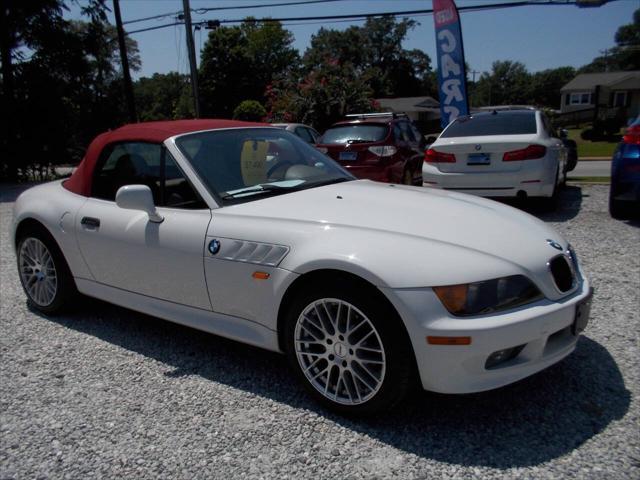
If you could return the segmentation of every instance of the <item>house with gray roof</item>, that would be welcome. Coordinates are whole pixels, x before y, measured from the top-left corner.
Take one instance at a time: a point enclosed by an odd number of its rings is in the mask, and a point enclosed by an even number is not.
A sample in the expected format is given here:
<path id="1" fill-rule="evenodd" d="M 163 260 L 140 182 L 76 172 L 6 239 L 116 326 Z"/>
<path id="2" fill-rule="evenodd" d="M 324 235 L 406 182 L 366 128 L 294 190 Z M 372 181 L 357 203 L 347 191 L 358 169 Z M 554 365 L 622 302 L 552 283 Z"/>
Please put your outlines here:
<path id="1" fill-rule="evenodd" d="M 640 71 L 625 71 L 621 72 L 608 72 L 580 74 L 561 88 L 561 112 L 566 113 L 587 110 L 594 110 L 597 104 L 599 110 L 610 112 L 621 112 L 627 118 L 635 118 L 640 112 Z"/>
<path id="2" fill-rule="evenodd" d="M 440 125 L 440 105 L 437 100 L 429 96 L 422 96 L 420 97 L 408 97 L 380 98 L 375 100 L 380 106 L 380 110 L 389 112 L 404 113 L 409 117 L 422 133 L 429 132 L 438 132 L 441 130 Z"/>
<path id="3" fill-rule="evenodd" d="M 407 114 L 411 120 L 418 121 L 440 120 L 440 105 L 438 101 L 429 96 L 423 96 L 421 97 L 406 97 L 384 98 L 376 99 L 382 110 L 400 113 L 402 112 Z"/>

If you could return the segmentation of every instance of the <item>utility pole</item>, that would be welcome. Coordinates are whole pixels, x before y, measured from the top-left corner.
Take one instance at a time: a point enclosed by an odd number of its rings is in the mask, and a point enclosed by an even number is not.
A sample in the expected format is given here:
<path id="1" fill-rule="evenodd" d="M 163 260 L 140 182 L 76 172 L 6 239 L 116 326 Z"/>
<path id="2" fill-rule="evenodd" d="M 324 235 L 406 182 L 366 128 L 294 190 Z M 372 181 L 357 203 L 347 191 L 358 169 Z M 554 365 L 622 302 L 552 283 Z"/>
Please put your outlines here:
<path id="1" fill-rule="evenodd" d="M 472 83 L 475 83 L 476 74 L 482 73 L 479 71 L 471 70 L 473 71 L 468 72 L 472 74 Z"/>
<path id="2" fill-rule="evenodd" d="M 137 118 L 133 89 L 130 73 L 124 33 L 119 4 L 119 0 L 113 0 L 114 11 L 116 23 L 119 47 L 125 90 L 125 95 L 130 123 L 137 123 Z"/>
<path id="3" fill-rule="evenodd" d="M 608 58 L 610 51 L 609 49 L 605 49 L 600 51 L 600 53 L 602 53 L 604 57 L 605 67 L 605 71 L 608 72 L 609 70 L 609 58 Z"/>
<path id="4" fill-rule="evenodd" d="M 198 91 L 198 74 L 196 65 L 195 50 L 191 18 L 191 13 L 189 0 L 183 0 L 183 10 L 186 33 L 186 40 L 188 52 L 188 56 L 190 65 L 190 74 L 193 94 L 195 117 L 200 118 L 199 94 Z"/>
<path id="5" fill-rule="evenodd" d="M 15 119 L 14 110 L 15 106 L 14 95 L 14 78 L 12 60 L 11 54 L 15 39 L 15 26 L 11 28 L 15 9 L 11 3 L 3 1 L 0 4 L 0 59 L 2 63 L 1 70 L 3 80 L 2 87 L 2 120 L 0 128 L 4 131 L 0 137 L 0 154 L 7 169 L 6 174 L 11 180 L 17 180 L 17 169 L 18 165 L 16 159 L 20 157 L 15 153 L 16 145 L 16 128 L 14 125 Z M 5 136 L 4 140 L 1 136 Z"/>

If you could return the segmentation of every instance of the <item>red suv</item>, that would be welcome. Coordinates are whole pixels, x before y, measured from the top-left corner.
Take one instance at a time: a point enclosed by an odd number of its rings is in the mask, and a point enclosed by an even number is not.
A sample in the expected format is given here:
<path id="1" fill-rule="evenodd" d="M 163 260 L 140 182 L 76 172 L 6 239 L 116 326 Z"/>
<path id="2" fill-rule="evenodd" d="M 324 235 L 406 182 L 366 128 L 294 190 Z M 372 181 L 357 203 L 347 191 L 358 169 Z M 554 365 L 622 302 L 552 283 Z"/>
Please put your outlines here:
<path id="1" fill-rule="evenodd" d="M 377 181 L 422 186 L 422 163 L 424 156 L 424 148 L 426 144 L 424 138 L 412 124 L 406 114 L 385 113 L 347 115 L 347 120 L 336 123 L 325 132 L 318 142 L 316 148 L 338 162 L 355 176 Z"/>

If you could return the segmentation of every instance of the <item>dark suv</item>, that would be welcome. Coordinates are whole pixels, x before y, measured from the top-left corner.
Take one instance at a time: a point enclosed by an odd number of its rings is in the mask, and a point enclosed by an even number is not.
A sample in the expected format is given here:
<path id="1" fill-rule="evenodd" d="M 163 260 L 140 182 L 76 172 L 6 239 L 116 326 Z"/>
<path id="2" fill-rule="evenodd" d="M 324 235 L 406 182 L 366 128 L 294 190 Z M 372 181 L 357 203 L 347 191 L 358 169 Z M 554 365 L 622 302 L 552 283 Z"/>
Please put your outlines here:
<path id="1" fill-rule="evenodd" d="M 405 114 L 385 113 L 347 115 L 347 120 L 336 123 L 325 132 L 318 142 L 316 148 L 338 162 L 356 177 L 391 183 L 398 183 L 422 186 L 422 163 L 424 155 L 425 140 Z"/>

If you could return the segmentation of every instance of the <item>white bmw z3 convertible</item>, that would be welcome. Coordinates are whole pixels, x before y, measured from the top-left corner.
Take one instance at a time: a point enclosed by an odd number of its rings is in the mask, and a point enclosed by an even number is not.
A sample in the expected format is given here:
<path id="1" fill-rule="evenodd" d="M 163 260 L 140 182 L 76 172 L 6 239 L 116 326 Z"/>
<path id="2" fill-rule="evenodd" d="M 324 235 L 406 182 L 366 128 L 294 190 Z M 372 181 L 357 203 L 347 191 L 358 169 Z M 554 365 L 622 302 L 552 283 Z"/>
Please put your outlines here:
<path id="1" fill-rule="evenodd" d="M 30 304 L 50 315 L 72 304 L 77 292 L 175 322 L 285 354 L 299 378 L 317 400 L 342 413 L 369 413 L 392 407 L 404 396 L 415 379 L 427 390 L 449 393 L 475 392 L 496 388 L 521 379 L 554 364 L 572 352 L 588 320 L 591 290 L 572 248 L 556 231 L 529 215 L 493 201 L 457 193 L 355 179 L 340 166 L 289 132 L 262 124 L 217 120 L 187 120 L 129 125 L 96 137 L 82 162 L 70 179 L 40 185 L 25 191 L 15 202 L 13 236 L 20 278 Z"/>

